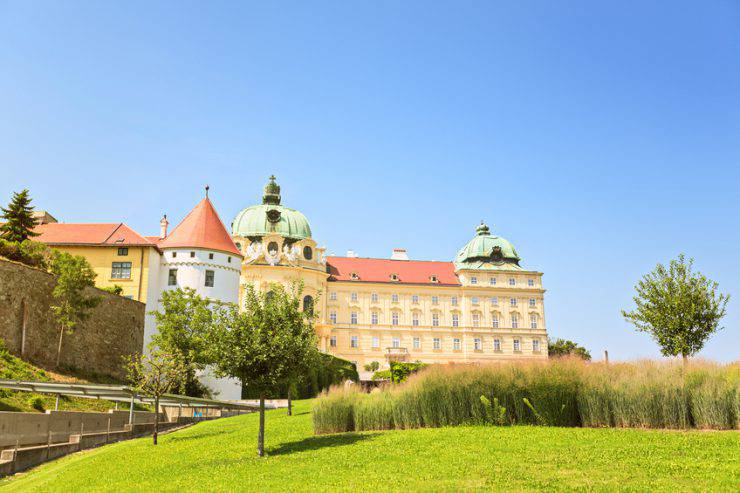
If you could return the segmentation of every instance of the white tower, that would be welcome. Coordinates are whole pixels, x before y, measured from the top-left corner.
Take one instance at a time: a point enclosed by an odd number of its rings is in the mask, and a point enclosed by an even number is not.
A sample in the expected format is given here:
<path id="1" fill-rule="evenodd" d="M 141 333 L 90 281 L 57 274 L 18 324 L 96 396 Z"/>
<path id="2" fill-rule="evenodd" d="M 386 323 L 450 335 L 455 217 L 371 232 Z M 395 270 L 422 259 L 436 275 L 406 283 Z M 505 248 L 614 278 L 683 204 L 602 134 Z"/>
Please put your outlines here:
<path id="1" fill-rule="evenodd" d="M 192 288 L 201 297 L 220 302 L 238 303 L 239 284 L 242 256 L 224 226 L 208 197 L 208 187 L 206 187 L 206 196 L 183 220 L 177 227 L 158 244 L 162 252 L 162 260 L 159 271 L 159 292 L 181 288 Z M 234 379 L 216 378 L 207 370 L 200 377 L 202 383 L 211 388 L 220 400 L 237 400 L 241 398 L 241 382 Z"/>

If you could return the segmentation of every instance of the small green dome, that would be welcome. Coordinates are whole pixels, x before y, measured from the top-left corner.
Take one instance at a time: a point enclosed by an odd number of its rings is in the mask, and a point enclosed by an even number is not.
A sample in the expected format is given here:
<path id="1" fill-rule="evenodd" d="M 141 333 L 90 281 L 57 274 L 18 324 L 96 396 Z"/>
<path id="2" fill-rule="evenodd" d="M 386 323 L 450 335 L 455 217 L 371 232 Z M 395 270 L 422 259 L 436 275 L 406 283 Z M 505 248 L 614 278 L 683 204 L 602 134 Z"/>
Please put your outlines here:
<path id="1" fill-rule="evenodd" d="M 247 237 L 260 237 L 269 234 L 278 234 L 290 239 L 299 240 L 311 237 L 311 230 L 307 218 L 300 212 L 280 205 L 281 200 L 280 188 L 275 181 L 275 177 L 271 176 L 270 181 L 264 190 L 263 201 L 262 205 L 255 205 L 247 208 L 238 213 L 231 225 L 232 235 Z"/>
<path id="2" fill-rule="evenodd" d="M 456 269 L 466 268 L 467 269 L 489 269 L 518 268 L 520 259 L 514 247 L 508 240 L 491 234 L 488 226 L 481 222 L 481 225 L 476 228 L 477 235 L 465 245 L 458 253 L 454 261 Z"/>

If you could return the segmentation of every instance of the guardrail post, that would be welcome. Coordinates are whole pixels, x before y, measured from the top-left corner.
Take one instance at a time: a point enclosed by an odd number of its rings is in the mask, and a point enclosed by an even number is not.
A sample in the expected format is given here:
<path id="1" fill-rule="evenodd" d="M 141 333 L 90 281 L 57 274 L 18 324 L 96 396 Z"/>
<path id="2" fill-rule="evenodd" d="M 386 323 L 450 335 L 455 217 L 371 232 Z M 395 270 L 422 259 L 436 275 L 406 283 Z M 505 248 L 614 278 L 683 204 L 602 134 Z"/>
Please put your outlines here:
<path id="1" fill-rule="evenodd" d="M 58 411 L 59 406 L 60 394 L 56 394 L 55 405 L 55 411 Z"/>
<path id="2" fill-rule="evenodd" d="M 107 428 L 106 440 L 106 444 L 109 443 L 109 439 L 111 426 L 111 419 L 112 418 L 108 417 Z"/>
<path id="3" fill-rule="evenodd" d="M 133 426 L 134 418 L 134 402 L 136 395 L 135 393 L 132 393 L 130 402 L 129 419 L 129 424 Z"/>

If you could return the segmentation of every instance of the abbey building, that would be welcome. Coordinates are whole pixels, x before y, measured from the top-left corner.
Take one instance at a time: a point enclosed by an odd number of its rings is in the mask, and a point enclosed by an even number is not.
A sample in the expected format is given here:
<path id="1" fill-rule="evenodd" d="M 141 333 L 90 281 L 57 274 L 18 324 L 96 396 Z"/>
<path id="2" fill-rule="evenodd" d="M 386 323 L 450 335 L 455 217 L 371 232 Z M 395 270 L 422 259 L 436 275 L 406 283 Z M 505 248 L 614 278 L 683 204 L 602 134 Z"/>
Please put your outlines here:
<path id="1" fill-rule="evenodd" d="M 389 258 L 361 258 L 349 253 L 346 257 L 328 256 L 313 238 L 309 222 L 302 212 L 283 206 L 280 188 L 271 176 L 260 202 L 237 213 L 228 231 L 207 196 L 170 232 L 167 216 L 161 219 L 159 236 L 143 236 L 123 223 L 57 223 L 53 218 L 37 226 L 38 240 L 58 249 L 85 256 L 97 273 L 96 283 L 101 287 L 120 286 L 122 295 L 146 303 L 148 311 L 159 309 L 163 291 L 186 287 L 194 289 L 199 295 L 223 302 L 240 302 L 246 285 L 265 291 L 274 283 L 304 282 L 303 308 L 317 311 L 316 329 L 321 350 L 357 363 L 360 372 L 365 364 L 377 361 L 382 369 L 391 361 L 420 361 L 430 363 L 478 363 L 509 359 L 547 359 L 547 339 L 541 271 L 523 269 L 518 253 L 510 242 L 492 233 L 486 224 L 480 224 L 450 263 L 409 259 L 404 249 L 395 249 Z M 205 374 L 204 379 L 225 399 L 239 399 L 239 382 L 211 379 Z M 156 328 L 153 317 L 146 316 L 145 343 L 149 342 Z"/>

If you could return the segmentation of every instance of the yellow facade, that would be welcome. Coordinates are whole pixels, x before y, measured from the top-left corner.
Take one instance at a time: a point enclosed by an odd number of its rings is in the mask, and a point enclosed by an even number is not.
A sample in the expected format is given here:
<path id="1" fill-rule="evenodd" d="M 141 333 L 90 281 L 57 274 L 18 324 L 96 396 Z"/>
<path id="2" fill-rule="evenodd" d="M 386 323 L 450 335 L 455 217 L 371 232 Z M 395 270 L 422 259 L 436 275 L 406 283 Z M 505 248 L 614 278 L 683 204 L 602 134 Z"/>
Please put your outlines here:
<path id="1" fill-rule="evenodd" d="M 97 287 L 105 289 L 118 285 L 123 289 L 123 296 L 145 303 L 147 298 L 149 274 L 150 253 L 156 250 L 154 246 L 137 246 L 123 247 L 112 245 L 92 245 L 88 246 L 72 245 L 51 245 L 54 249 L 76 255 L 81 255 L 89 262 L 96 274 L 95 283 Z M 129 277 L 113 277 L 127 274 L 125 273 L 130 272 Z M 114 264 L 125 264 L 116 268 L 114 274 Z M 131 264 L 130 269 L 127 268 L 127 263 Z"/>

